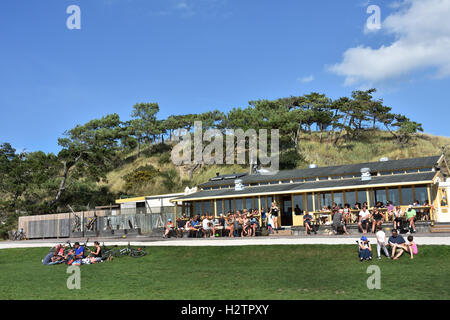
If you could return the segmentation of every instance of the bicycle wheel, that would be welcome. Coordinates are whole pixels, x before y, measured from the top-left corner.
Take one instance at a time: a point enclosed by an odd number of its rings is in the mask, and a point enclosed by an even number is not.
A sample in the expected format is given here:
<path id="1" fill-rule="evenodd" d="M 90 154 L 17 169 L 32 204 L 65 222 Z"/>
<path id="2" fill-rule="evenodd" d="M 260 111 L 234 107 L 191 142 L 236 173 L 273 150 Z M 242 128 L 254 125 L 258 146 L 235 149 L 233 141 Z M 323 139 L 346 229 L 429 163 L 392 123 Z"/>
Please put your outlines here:
<path id="1" fill-rule="evenodd" d="M 141 257 L 146 255 L 146 253 L 145 249 L 141 248 L 136 248 L 138 249 L 132 249 L 130 253 L 130 256 L 135 258 L 137 257 Z"/>
<path id="2" fill-rule="evenodd" d="M 102 260 L 107 260 L 112 254 L 113 253 L 109 250 L 110 251 L 107 251 L 102 254 Z"/>

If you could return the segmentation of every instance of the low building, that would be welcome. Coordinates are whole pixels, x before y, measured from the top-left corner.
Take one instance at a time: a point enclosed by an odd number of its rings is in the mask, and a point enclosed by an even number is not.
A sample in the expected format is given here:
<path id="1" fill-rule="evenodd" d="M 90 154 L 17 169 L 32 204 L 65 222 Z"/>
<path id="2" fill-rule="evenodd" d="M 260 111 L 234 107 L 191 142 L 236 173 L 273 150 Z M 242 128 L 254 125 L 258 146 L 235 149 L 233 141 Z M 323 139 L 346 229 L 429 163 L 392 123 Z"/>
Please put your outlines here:
<path id="1" fill-rule="evenodd" d="M 448 204 L 450 189 L 449 169 L 444 155 L 397 160 L 391 160 L 384 158 L 377 162 L 362 163 L 347 165 L 322 167 L 312 166 L 306 169 L 283 170 L 271 175 L 259 173 L 251 174 L 219 175 L 199 185 L 196 192 L 182 195 L 171 200 L 174 204 L 181 207 L 181 212 L 189 216 L 198 215 L 218 215 L 245 209 L 269 209 L 273 200 L 277 202 L 281 215 L 279 219 L 280 226 L 301 226 L 303 222 L 302 216 L 304 211 L 316 212 L 335 203 L 342 206 L 347 203 L 353 207 L 355 203 L 367 203 L 370 209 L 378 202 L 385 204 L 389 201 L 394 205 L 407 206 L 417 200 L 422 205 L 427 204 L 432 205 L 432 219 L 437 222 L 450 222 L 450 214 Z"/>
<path id="2" fill-rule="evenodd" d="M 116 200 L 116 204 L 120 205 L 120 214 L 152 214 L 167 213 L 171 213 L 175 214 L 176 204 L 170 201 L 185 194 L 183 193 L 174 193 L 172 194 L 168 194 L 148 196 L 137 197 L 129 198 L 125 198 Z"/>

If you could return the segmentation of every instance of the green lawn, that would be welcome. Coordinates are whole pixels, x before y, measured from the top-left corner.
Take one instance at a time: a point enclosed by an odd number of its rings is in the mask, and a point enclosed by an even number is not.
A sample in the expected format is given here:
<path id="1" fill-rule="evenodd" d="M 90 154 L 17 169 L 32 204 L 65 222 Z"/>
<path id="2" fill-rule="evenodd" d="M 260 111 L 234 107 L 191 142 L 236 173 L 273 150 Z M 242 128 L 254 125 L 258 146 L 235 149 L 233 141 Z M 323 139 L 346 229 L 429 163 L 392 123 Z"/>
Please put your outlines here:
<path id="1" fill-rule="evenodd" d="M 70 290 L 65 286 L 68 277 L 66 265 L 44 266 L 40 261 L 49 250 L 44 248 L 0 250 L 0 299 L 276 299 L 450 299 L 450 246 L 419 246 L 419 254 L 412 260 L 404 254 L 398 262 L 385 259 L 362 263 L 357 259 L 356 246 L 340 245 L 327 246 L 321 245 L 300 245 L 295 246 L 196 247 L 151 247 L 147 256 L 140 258 L 123 257 L 102 264 L 81 266 L 81 290 Z M 370 264 L 378 265 L 381 270 L 381 290 L 367 290 L 366 280 L 370 275 L 365 272 Z"/>

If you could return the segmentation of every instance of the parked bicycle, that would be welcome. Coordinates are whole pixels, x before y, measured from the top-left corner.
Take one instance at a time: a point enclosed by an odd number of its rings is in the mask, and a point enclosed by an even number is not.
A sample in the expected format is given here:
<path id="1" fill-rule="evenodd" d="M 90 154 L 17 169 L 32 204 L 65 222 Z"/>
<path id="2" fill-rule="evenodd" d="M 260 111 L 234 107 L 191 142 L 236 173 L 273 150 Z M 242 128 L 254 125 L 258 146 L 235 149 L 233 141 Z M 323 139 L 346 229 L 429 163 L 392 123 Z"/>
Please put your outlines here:
<path id="1" fill-rule="evenodd" d="M 146 250 L 143 248 L 139 247 L 135 248 L 130 245 L 130 242 L 129 242 L 127 247 L 120 249 L 119 254 L 120 256 L 127 255 L 128 255 L 135 258 L 137 257 L 141 257 L 146 255 Z"/>
<path id="2" fill-rule="evenodd" d="M 21 240 L 26 240 L 26 236 L 24 231 L 22 230 L 24 229 L 19 229 L 21 230 L 15 230 L 13 234 L 13 239 L 14 241 Z"/>
<path id="3" fill-rule="evenodd" d="M 102 250 L 102 259 L 106 260 L 112 256 L 113 257 L 119 257 L 120 255 L 120 251 L 117 245 L 116 245 L 111 248 L 107 247 L 103 241 Z"/>

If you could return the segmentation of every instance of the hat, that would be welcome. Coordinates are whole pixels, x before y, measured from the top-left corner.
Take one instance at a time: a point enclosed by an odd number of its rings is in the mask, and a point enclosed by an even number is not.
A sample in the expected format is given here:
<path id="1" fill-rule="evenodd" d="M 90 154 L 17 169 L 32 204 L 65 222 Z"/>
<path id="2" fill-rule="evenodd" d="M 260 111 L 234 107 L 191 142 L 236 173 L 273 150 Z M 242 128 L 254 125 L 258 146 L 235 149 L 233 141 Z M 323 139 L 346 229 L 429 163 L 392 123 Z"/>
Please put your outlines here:
<path id="1" fill-rule="evenodd" d="M 367 241 L 367 237 L 366 236 L 362 236 L 361 239 L 363 241 Z"/>
<path id="2" fill-rule="evenodd" d="M 172 219 L 168 219 L 168 222 L 172 222 Z"/>

